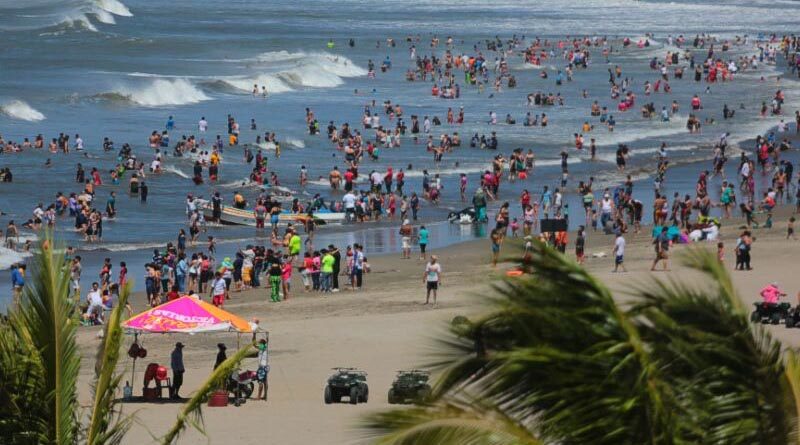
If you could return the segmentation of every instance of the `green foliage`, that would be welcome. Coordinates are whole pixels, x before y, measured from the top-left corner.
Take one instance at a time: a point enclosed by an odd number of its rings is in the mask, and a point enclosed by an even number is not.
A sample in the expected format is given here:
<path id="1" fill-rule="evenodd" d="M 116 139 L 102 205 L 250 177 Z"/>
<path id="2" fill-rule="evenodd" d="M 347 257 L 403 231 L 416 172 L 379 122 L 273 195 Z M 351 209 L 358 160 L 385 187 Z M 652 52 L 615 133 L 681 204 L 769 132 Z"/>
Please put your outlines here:
<path id="1" fill-rule="evenodd" d="M 686 444 L 690 443 L 761 444 L 798 443 L 797 425 L 800 395 L 800 360 L 793 351 L 784 359 L 780 345 L 759 325 L 751 325 L 727 273 L 709 252 L 694 250 L 687 255 L 686 264 L 706 274 L 708 284 L 695 288 L 682 282 L 656 280 L 651 286 L 636 290 L 633 304 L 625 307 L 617 303 L 609 290 L 574 262 L 540 243 L 533 252 L 531 277 L 509 280 L 497 285 L 487 314 L 475 320 L 454 324 L 450 337 L 440 341 L 441 354 L 434 366 L 442 370 L 431 405 L 373 415 L 366 420 L 366 429 L 381 445 L 423 443 L 517 444 L 536 443 L 587 444 Z"/>

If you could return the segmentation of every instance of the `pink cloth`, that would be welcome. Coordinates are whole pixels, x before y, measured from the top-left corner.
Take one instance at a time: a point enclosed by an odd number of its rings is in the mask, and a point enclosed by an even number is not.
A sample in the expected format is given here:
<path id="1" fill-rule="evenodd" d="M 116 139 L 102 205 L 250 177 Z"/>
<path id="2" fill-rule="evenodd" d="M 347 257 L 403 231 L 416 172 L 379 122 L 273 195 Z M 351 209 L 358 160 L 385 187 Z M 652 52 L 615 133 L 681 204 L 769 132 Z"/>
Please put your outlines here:
<path id="1" fill-rule="evenodd" d="M 760 295 L 762 296 L 764 303 L 777 303 L 781 292 L 778 288 L 773 285 L 769 285 L 761 290 Z"/>

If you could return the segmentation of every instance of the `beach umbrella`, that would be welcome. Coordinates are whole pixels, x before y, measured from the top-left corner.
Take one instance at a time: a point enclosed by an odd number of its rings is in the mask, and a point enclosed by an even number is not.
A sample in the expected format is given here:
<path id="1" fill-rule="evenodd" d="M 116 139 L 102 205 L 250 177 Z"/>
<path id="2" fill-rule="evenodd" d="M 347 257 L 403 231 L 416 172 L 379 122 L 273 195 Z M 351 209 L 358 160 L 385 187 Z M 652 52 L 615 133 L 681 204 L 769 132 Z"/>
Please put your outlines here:
<path id="1" fill-rule="evenodd" d="M 140 313 L 122 323 L 123 328 L 134 333 L 190 333 L 226 332 L 251 333 L 258 328 L 240 317 L 203 301 L 189 296 L 184 296 Z"/>

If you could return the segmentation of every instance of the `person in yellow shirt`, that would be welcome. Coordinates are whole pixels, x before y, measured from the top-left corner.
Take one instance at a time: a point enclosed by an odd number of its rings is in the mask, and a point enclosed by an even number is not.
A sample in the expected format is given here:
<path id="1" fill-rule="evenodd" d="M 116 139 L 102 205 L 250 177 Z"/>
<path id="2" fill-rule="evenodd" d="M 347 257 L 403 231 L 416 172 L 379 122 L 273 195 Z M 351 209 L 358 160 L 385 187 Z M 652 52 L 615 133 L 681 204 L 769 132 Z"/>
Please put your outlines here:
<path id="1" fill-rule="evenodd" d="M 215 150 L 211 153 L 210 158 L 210 164 L 213 165 L 218 165 L 220 161 L 220 158 L 218 152 Z"/>
<path id="2" fill-rule="evenodd" d="M 231 133 L 229 136 L 229 146 L 233 146 L 238 145 L 238 138 L 235 134 Z"/>

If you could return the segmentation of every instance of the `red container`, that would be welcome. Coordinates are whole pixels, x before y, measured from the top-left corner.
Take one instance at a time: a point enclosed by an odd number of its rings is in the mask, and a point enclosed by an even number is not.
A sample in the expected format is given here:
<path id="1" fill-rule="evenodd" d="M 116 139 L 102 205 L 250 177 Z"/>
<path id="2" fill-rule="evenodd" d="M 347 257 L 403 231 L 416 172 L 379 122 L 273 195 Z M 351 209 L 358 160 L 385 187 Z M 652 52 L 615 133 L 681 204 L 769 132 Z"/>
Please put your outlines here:
<path id="1" fill-rule="evenodd" d="M 208 404 L 209 407 L 226 407 L 228 404 L 228 395 L 227 391 L 218 390 L 212 393 L 209 399 Z"/>

